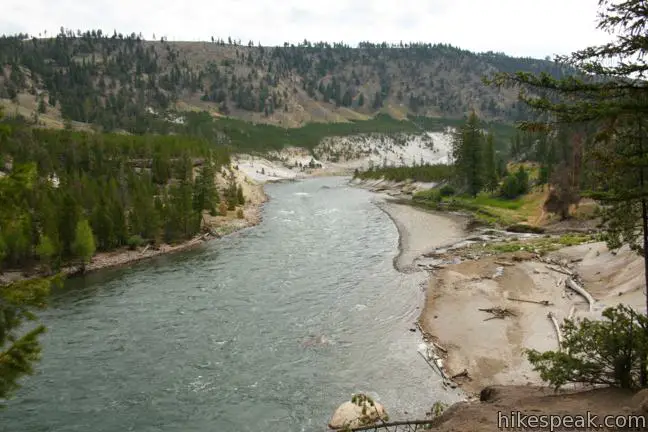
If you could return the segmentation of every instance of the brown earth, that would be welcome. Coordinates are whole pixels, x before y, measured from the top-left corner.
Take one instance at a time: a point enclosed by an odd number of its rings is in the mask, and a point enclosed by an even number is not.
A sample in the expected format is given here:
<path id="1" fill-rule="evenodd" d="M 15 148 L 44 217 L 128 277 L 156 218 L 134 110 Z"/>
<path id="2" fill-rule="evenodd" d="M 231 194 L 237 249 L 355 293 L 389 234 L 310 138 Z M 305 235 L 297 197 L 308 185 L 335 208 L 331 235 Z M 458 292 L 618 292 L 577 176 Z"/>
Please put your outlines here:
<path id="1" fill-rule="evenodd" d="M 523 386 L 491 386 L 482 392 L 484 400 L 479 402 L 463 402 L 453 405 L 437 418 L 432 430 L 439 432 L 485 432 L 507 430 L 551 430 L 551 427 L 515 428 L 521 424 L 512 424 L 521 417 L 511 413 L 519 412 L 524 415 L 535 416 L 585 416 L 589 413 L 596 416 L 596 425 L 602 425 L 606 416 L 625 416 L 620 420 L 641 426 L 646 425 L 648 394 L 646 390 L 639 393 L 618 389 L 605 388 L 582 392 L 564 391 L 556 392 L 545 387 Z M 563 428 L 557 427 L 552 430 L 595 430 L 606 431 L 619 429 L 601 427 L 587 429 L 583 428 Z M 643 427 L 623 429 L 626 430 L 647 430 Z M 639 414 L 643 418 L 636 418 Z M 544 417 L 550 422 L 549 417 Z"/>
<path id="2" fill-rule="evenodd" d="M 626 248 L 619 251 L 608 251 L 603 241 L 564 248 L 542 258 L 531 252 L 501 253 L 446 266 L 437 270 L 431 275 L 425 307 L 420 318 L 421 327 L 448 351 L 444 364 L 450 376 L 467 370 L 469 376 L 458 380 L 467 392 L 477 392 L 487 385 L 541 384 L 538 374 L 533 371 L 524 354 L 525 349 L 553 350 L 559 347 L 555 328 L 548 314 L 552 313 L 558 323 L 569 317 L 599 318 L 603 308 L 623 303 L 643 312 L 644 307 L 642 258 Z M 565 281 L 570 277 L 560 271 L 573 272 L 583 286 L 596 300 L 591 310 L 583 297 L 566 287 Z M 502 319 L 493 319 L 494 315 L 481 309 L 503 308 L 513 314 Z M 546 262 L 563 263 L 564 268 Z M 547 306 L 532 302 L 548 302 Z"/>

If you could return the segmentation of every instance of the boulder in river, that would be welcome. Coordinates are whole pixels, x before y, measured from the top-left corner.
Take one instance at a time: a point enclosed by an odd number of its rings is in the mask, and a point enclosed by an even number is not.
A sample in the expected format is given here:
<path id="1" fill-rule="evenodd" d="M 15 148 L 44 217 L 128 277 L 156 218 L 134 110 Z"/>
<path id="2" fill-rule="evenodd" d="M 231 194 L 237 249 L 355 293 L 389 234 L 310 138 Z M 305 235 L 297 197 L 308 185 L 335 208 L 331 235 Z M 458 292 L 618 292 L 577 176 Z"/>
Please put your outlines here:
<path id="1" fill-rule="evenodd" d="M 388 417 L 383 405 L 374 401 L 369 397 L 363 394 L 358 394 L 353 396 L 352 401 L 341 404 L 334 413 L 328 425 L 332 429 L 354 428 L 357 427 L 375 425 L 379 420 L 387 421 Z"/>

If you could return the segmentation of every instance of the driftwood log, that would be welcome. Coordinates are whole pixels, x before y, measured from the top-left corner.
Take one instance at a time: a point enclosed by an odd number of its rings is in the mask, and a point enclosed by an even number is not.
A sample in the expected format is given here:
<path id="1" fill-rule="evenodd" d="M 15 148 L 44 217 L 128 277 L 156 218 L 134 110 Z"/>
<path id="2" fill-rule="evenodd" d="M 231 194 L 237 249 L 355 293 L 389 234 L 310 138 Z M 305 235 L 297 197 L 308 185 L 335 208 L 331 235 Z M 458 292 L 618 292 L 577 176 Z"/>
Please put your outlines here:
<path id="1" fill-rule="evenodd" d="M 589 312 L 592 312 L 595 301 L 595 299 L 583 288 L 571 278 L 570 278 L 565 281 L 567 287 L 568 287 L 582 296 L 588 301 L 589 305 Z"/>
<path id="2" fill-rule="evenodd" d="M 521 302 L 532 303 L 547 306 L 552 306 L 555 304 L 547 300 L 537 301 L 533 300 L 521 299 L 509 297 L 507 297 L 508 300 Z"/>
<path id="3" fill-rule="evenodd" d="M 488 313 L 493 314 L 493 317 L 488 318 L 483 321 L 487 321 L 493 319 L 503 319 L 510 316 L 516 316 L 515 313 L 514 313 L 509 310 L 505 308 L 497 307 L 493 308 L 480 308 L 479 311 L 487 312 Z"/>
<path id="4" fill-rule="evenodd" d="M 546 264 L 545 266 L 549 269 L 559 273 L 564 274 L 568 276 L 572 276 L 573 274 L 572 272 L 568 270 L 557 266 Z"/>
<path id="5" fill-rule="evenodd" d="M 444 381 L 448 379 L 444 372 L 442 368 L 438 366 L 437 362 L 436 364 L 436 358 L 434 361 L 430 361 L 424 354 L 419 351 L 418 352 L 421 356 L 432 369 L 438 371 L 438 372 L 443 379 Z"/>
<path id="6" fill-rule="evenodd" d="M 563 338 L 561 329 L 555 316 L 552 312 L 549 312 L 547 316 L 549 318 L 553 325 L 555 330 L 558 342 L 559 349 L 560 351 L 562 350 Z"/>

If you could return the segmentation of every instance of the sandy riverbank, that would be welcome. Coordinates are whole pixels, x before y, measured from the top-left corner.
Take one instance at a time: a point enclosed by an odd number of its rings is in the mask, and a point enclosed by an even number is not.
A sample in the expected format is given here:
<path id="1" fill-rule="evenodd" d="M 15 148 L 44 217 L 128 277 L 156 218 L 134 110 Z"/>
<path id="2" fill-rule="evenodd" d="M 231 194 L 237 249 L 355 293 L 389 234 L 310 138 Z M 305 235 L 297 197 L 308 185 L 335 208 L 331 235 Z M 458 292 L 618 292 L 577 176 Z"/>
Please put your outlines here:
<path id="1" fill-rule="evenodd" d="M 559 324 L 568 317 L 598 317 L 604 308 L 621 302 L 644 311 L 642 258 L 625 248 L 613 253 L 601 242 L 592 242 L 560 249 L 543 256 L 535 252 L 532 242 L 543 238 L 536 236 L 528 239 L 528 246 L 513 252 L 493 253 L 476 252 L 473 247 L 491 241 L 479 233 L 464 232 L 465 221 L 450 215 L 427 212 L 411 206 L 386 202 L 378 204 L 393 220 L 400 233 L 399 253 L 394 262 L 400 271 L 413 271 L 422 266 L 430 271 L 426 299 L 419 323 L 425 337 L 440 346 L 432 356 L 441 357 L 439 362 L 448 378 L 465 370 L 467 375 L 454 379 L 466 392 L 475 393 L 490 385 L 542 385 L 541 380 L 526 359 L 524 349 L 553 350 L 559 346 L 556 331 L 550 313 Z M 596 300 L 591 309 L 585 298 L 566 286 L 569 278 L 583 286 Z M 504 308 L 512 314 L 501 319 L 482 309 Z M 472 238 L 472 247 L 460 240 Z"/>
<path id="2" fill-rule="evenodd" d="M 388 202 L 377 202 L 376 205 L 388 215 L 396 226 L 399 233 L 399 253 L 394 259 L 394 265 L 397 270 L 404 272 L 416 270 L 416 259 L 438 247 L 459 241 L 465 236 L 464 226 L 466 222 L 463 218 L 423 211 L 407 205 Z"/>
<path id="3" fill-rule="evenodd" d="M 643 272 L 641 258 L 626 249 L 612 254 L 601 241 L 568 247 L 542 256 L 534 253 L 532 246 L 517 252 L 497 253 L 487 256 L 474 256 L 471 252 L 453 251 L 442 254 L 447 261 L 463 261 L 440 268 L 431 274 L 425 306 L 420 318 L 421 329 L 435 337 L 437 343 L 446 349 L 445 368 L 449 376 L 466 371 L 468 375 L 457 379 L 468 392 L 477 392 L 487 385 L 541 385 L 542 381 L 526 358 L 525 349 L 535 349 L 542 351 L 558 349 L 558 338 L 553 318 L 559 326 L 565 318 L 580 317 L 599 318 L 603 308 L 623 303 L 643 311 Z M 569 288 L 568 280 L 577 283 L 593 296 L 595 301 L 591 307 L 582 295 Z M 483 309 L 505 309 L 512 314 L 501 319 Z"/>

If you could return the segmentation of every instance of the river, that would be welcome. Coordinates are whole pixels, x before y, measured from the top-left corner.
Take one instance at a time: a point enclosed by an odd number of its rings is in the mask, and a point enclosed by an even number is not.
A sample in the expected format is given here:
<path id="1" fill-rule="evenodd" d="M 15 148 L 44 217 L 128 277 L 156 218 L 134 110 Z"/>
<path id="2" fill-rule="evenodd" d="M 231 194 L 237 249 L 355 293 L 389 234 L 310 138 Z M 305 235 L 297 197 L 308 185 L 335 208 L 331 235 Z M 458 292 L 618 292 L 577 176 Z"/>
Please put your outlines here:
<path id="1" fill-rule="evenodd" d="M 441 381 L 417 353 L 421 335 L 410 331 L 422 305 L 424 273 L 401 274 L 391 264 L 397 252 L 398 232 L 389 218 L 371 202 L 378 197 L 368 191 L 347 186 L 344 178 L 321 178 L 292 183 L 267 185 L 266 190 L 271 199 L 264 207 L 264 220 L 260 225 L 209 243 L 189 252 L 157 258 L 124 269 L 104 271 L 69 280 L 63 289 L 54 292 L 48 309 L 40 315 L 49 330 L 43 337 L 43 356 L 37 374 L 24 380 L 24 387 L 0 414 L 0 430 L 32 432 L 215 431 L 323 431 L 334 409 L 356 392 L 367 392 L 383 403 L 392 419 L 422 417 L 435 401 L 452 402 L 460 398 L 458 391 L 443 391 Z"/>

